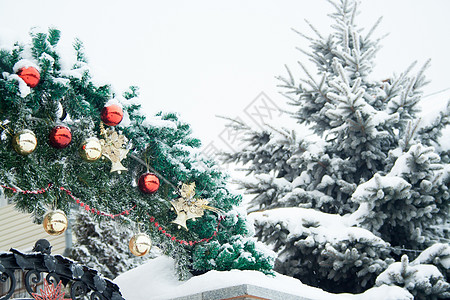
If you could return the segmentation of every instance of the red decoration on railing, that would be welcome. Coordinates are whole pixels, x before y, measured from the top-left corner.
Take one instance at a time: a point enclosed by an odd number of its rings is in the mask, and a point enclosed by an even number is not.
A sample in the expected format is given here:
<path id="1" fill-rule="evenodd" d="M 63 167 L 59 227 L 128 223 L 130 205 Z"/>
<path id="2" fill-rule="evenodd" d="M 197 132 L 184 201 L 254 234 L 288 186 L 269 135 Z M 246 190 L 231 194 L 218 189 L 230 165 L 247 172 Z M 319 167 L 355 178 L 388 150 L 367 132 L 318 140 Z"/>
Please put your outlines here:
<path id="1" fill-rule="evenodd" d="M 50 282 L 49 284 L 47 280 L 44 280 L 44 289 L 40 289 L 40 291 L 41 295 L 40 295 L 36 293 L 32 293 L 33 298 L 36 300 L 64 300 L 64 298 L 65 292 L 62 291 L 63 287 L 62 285 L 62 281 L 59 281 L 59 282 L 56 287 L 51 283 Z"/>

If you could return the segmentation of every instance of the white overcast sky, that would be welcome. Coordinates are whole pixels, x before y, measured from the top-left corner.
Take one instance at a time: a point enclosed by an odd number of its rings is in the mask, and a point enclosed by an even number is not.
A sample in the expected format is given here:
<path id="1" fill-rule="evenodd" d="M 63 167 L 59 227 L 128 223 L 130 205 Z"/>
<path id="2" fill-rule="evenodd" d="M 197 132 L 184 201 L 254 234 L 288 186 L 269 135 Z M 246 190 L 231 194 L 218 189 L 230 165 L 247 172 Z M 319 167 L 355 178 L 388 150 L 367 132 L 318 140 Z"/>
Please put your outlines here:
<path id="1" fill-rule="evenodd" d="M 308 34 L 312 33 L 303 19 L 308 20 L 324 33 L 328 32 L 331 21 L 327 14 L 332 11 L 331 5 L 324 0 L 263 0 L 191 1 L 83 0 L 73 1 L 51 0 L 32 1 L 28 0 L 15 1 L 0 0 L 0 45 L 11 43 L 15 40 L 26 40 L 31 27 L 56 27 L 62 31 L 61 46 L 70 48 L 75 36 L 84 42 L 88 59 L 94 75 L 102 82 L 109 83 L 120 93 L 131 85 L 139 86 L 146 110 L 152 115 L 160 110 L 179 112 L 183 120 L 191 124 L 195 135 L 206 144 L 216 141 L 224 127 L 224 122 L 215 115 L 245 118 L 243 111 L 262 91 L 275 102 L 280 104 L 286 101 L 278 92 L 276 76 L 284 73 L 284 64 L 289 65 L 296 76 L 304 76 L 295 61 L 306 59 L 294 47 L 307 48 L 306 40 L 294 33 L 291 28 Z M 450 88 L 450 17 L 450 0 L 363 0 L 357 22 L 367 29 L 382 15 L 383 21 L 375 36 L 391 33 L 384 40 L 376 61 L 375 77 L 385 79 L 393 73 L 400 73 L 416 59 L 421 64 L 431 57 L 432 65 L 426 74 L 432 82 L 425 90 L 426 94 Z M 430 98 L 441 103 L 446 102 L 449 96 L 448 92 Z"/>

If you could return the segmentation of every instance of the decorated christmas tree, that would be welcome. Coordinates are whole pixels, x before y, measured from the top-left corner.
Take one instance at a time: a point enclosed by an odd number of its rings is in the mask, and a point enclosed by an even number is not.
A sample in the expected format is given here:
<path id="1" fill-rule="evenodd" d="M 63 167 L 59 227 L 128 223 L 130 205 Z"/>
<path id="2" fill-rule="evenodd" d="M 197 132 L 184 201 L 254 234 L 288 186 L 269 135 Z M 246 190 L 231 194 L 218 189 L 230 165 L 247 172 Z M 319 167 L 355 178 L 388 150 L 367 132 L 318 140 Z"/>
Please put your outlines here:
<path id="1" fill-rule="evenodd" d="M 200 141 L 192 136 L 189 125 L 181 121 L 176 113 L 161 113 L 147 117 L 140 107 L 137 87 L 132 87 L 121 95 L 115 93 L 110 85 L 98 85 L 92 80 L 82 42 L 75 40 L 73 57 L 60 55 L 58 44 L 61 32 L 53 28 L 45 32 L 31 32 L 31 43 L 4 45 L 0 52 L 0 112 L 1 138 L 0 157 L 2 161 L 0 169 L 0 181 L 3 192 L 18 209 L 32 214 L 36 222 L 42 223 L 49 234 L 61 234 L 67 226 L 67 214 L 75 207 L 85 211 L 98 220 L 112 219 L 129 229 L 131 239 L 116 241 L 124 244 L 137 256 L 146 255 L 152 244 L 158 246 L 164 253 L 175 258 L 181 278 L 189 271 L 196 273 L 209 270 L 250 269 L 270 272 L 274 260 L 251 236 L 252 231 L 246 220 L 246 216 L 237 207 L 241 200 L 240 196 L 232 194 L 227 187 L 227 179 L 214 162 L 203 159 L 199 152 Z"/>
<path id="2" fill-rule="evenodd" d="M 442 130 L 448 125 L 450 105 L 430 122 L 421 122 L 418 104 L 423 94 L 422 89 L 427 82 L 424 75 L 428 61 L 414 73 L 414 64 L 402 74 L 375 79 L 372 73 L 380 39 L 373 37 L 379 21 L 368 32 L 356 25 L 357 1 L 330 1 L 334 9 L 332 31 L 329 35 L 324 35 L 311 25 L 314 36 L 299 34 L 310 43 L 310 51 L 300 49 L 313 64 L 315 72 L 303 62 L 298 62 L 306 75 L 298 82 L 288 68 L 288 76 L 279 78 L 284 92 L 295 109 L 290 113 L 298 122 L 296 129 L 277 128 L 268 123 L 265 130 L 257 130 L 237 121 L 230 124 L 246 141 L 244 149 L 222 155 L 225 162 L 241 164 L 251 175 L 239 184 L 247 193 L 255 195 L 250 205 L 251 215 L 255 222 L 257 237 L 271 246 L 278 255 L 274 270 L 299 278 L 302 282 L 335 292 L 359 292 L 373 286 L 378 275 L 403 254 L 410 255 L 410 262 L 426 248 L 440 242 L 449 242 L 449 171 L 448 150 L 439 146 Z M 449 284 L 445 282 L 446 270 L 440 266 L 442 274 L 424 283 L 430 285 L 414 295 L 448 295 Z M 420 285 L 405 284 L 406 288 L 413 290 Z M 407 259 L 403 259 L 402 267 L 406 269 Z M 378 282 L 395 282 L 386 280 Z"/>

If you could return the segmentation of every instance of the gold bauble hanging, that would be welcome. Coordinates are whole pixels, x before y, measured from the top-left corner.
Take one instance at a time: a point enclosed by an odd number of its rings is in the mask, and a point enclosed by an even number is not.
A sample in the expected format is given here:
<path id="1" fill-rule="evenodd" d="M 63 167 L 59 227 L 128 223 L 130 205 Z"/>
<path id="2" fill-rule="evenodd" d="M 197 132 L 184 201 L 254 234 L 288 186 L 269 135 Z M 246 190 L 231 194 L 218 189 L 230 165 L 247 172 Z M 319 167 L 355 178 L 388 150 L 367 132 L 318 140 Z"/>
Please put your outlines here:
<path id="1" fill-rule="evenodd" d="M 64 212 L 60 210 L 54 210 L 47 212 L 44 216 L 43 221 L 43 225 L 44 229 L 48 234 L 53 235 L 59 235 L 61 234 L 67 229 L 68 225 L 68 220 Z"/>
<path id="2" fill-rule="evenodd" d="M 14 149 L 18 154 L 23 155 L 27 155 L 33 152 L 35 149 L 37 145 L 37 139 L 35 135 L 31 130 L 25 129 L 20 131 L 14 135 L 12 141 L 12 145 Z"/>
<path id="3" fill-rule="evenodd" d="M 147 234 L 143 233 L 139 233 L 137 234 L 136 234 L 130 239 L 129 244 L 129 248 L 132 254 L 139 257 L 148 254 L 152 246 L 151 240 L 149 236 Z"/>
<path id="4" fill-rule="evenodd" d="M 80 148 L 80 154 L 83 159 L 87 161 L 94 161 L 98 159 L 102 156 L 102 147 L 100 141 L 96 137 L 92 137 L 87 139 L 82 143 L 82 144 Z"/>

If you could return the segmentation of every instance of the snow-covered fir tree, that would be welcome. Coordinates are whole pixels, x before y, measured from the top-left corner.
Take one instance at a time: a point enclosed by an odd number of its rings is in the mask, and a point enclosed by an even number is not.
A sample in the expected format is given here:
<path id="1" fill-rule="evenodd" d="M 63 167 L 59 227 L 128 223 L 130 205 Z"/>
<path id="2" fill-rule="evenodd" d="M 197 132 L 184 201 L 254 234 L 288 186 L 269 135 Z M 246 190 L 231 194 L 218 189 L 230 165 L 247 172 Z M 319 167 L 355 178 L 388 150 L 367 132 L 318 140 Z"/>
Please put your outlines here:
<path id="1" fill-rule="evenodd" d="M 437 243 L 422 252 L 413 262 L 409 262 L 408 256 L 404 255 L 401 258 L 401 262 L 397 262 L 392 264 L 382 273 L 377 277 L 376 286 L 387 285 L 397 285 L 402 287 L 411 292 L 415 299 L 446 299 L 450 298 L 450 285 L 445 278 L 448 278 L 450 259 L 450 245 Z M 443 274 L 447 274 L 445 277 Z"/>
<path id="2" fill-rule="evenodd" d="M 279 78 L 289 103 L 295 108 L 290 115 L 298 121 L 296 129 L 276 128 L 268 123 L 264 130 L 255 130 L 237 121 L 230 124 L 246 141 L 245 148 L 222 156 L 224 162 L 241 164 L 253 176 L 239 183 L 246 192 L 255 196 L 250 204 L 251 218 L 255 221 L 257 237 L 271 246 L 278 254 L 275 270 L 301 279 L 303 283 L 310 284 L 335 292 L 359 292 L 373 286 L 378 275 L 403 254 L 402 248 L 413 250 L 406 253 L 413 260 L 415 254 L 436 243 L 449 241 L 449 169 L 448 150 L 439 146 L 443 128 L 448 127 L 450 105 L 431 122 L 422 122 L 418 105 L 422 97 L 422 89 L 427 82 L 424 74 L 429 62 L 414 71 L 415 63 L 400 74 L 378 79 L 373 79 L 372 72 L 381 38 L 373 38 L 380 19 L 368 32 L 357 26 L 358 2 L 350 0 L 330 1 L 335 11 L 330 15 L 334 22 L 331 34 L 323 35 L 311 25 L 313 37 L 300 33 L 310 44 L 310 50 L 300 49 L 316 67 L 316 72 L 311 72 L 304 62 L 298 62 L 306 75 L 297 81 L 288 68 L 287 75 Z M 449 279 L 441 267 L 442 279 L 439 284 Z M 447 286 L 436 290 L 443 296 Z"/>

